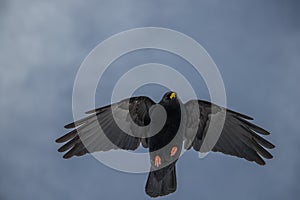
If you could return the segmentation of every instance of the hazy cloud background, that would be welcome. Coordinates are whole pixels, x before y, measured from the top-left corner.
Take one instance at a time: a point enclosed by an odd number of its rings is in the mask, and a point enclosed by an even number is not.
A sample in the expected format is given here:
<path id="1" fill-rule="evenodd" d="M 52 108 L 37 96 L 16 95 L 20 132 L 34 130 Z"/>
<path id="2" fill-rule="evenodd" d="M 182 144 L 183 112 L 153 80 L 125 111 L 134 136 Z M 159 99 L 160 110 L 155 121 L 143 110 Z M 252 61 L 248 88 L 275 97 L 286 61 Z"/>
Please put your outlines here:
<path id="1" fill-rule="evenodd" d="M 71 106 L 72 88 L 76 73 L 85 56 L 100 42 L 113 34 L 135 27 L 156 26 L 171 28 L 191 36 L 204 46 L 219 67 L 225 83 L 229 107 L 255 117 L 255 122 L 263 126 L 273 133 L 267 138 L 276 144 L 276 149 L 272 151 L 275 158 L 262 167 L 239 159 L 214 153 L 202 160 L 197 159 L 197 155 L 194 151 L 184 155 L 178 164 L 178 189 L 176 193 L 164 199 L 266 199 L 297 199 L 300 195 L 299 150 L 299 90 L 300 18 L 299 14 L 300 4 L 298 0 L 272 1 L 217 0 L 203 1 L 176 1 L 172 0 L 156 1 L 137 0 L 109 1 L 70 1 L 0 0 L 0 125 L 1 129 L 0 152 L 0 199 L 120 199 L 147 198 L 143 192 L 147 174 L 126 174 L 107 168 L 90 156 L 64 161 L 56 151 L 58 147 L 53 141 L 64 132 L 63 125 L 72 120 Z M 190 72 L 184 70 L 186 63 L 174 55 L 149 50 L 125 57 L 114 63 L 108 76 L 118 77 L 121 73 L 117 68 L 127 69 L 138 64 L 153 62 L 164 63 L 179 69 L 192 76 Z M 200 80 L 199 85 L 199 95 L 208 100 L 206 88 Z M 100 106 L 109 102 L 108 98 L 97 94 Z M 161 95 L 149 90 L 154 99 L 159 99 Z M 110 88 L 112 83 L 107 82 L 106 88 Z"/>

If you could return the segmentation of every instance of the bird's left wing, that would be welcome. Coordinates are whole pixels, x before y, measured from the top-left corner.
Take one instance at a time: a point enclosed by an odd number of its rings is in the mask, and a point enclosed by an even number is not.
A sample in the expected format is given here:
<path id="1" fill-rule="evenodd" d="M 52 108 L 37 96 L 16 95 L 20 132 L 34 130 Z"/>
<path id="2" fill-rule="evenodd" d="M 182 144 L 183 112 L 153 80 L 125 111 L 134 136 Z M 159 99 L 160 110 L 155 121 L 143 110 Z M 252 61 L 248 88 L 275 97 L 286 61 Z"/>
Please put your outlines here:
<path id="1" fill-rule="evenodd" d="M 155 104 L 150 98 L 143 96 L 138 97 L 133 97 L 114 104 L 110 105 L 86 112 L 86 114 L 91 114 L 84 118 L 66 125 L 65 128 L 73 130 L 56 140 L 57 143 L 62 143 L 67 142 L 57 150 L 60 152 L 68 152 L 62 157 L 69 158 L 75 155 L 78 156 L 98 151 L 106 151 L 114 149 L 135 150 L 140 144 L 142 141 L 143 146 L 147 146 L 144 140 L 146 140 L 139 136 L 146 133 L 142 133 L 140 127 L 145 127 L 150 123 L 149 110 L 151 106 Z"/>
<path id="2" fill-rule="evenodd" d="M 260 134 L 268 136 L 269 132 L 260 127 L 249 122 L 252 118 L 243 114 L 232 111 L 206 101 L 198 100 L 191 100 L 184 105 L 186 113 L 187 123 L 186 121 L 185 142 L 185 148 L 188 149 L 192 147 L 197 151 L 202 151 L 207 152 L 207 149 L 210 150 L 244 158 L 250 161 L 254 161 L 263 166 L 265 162 L 262 157 L 269 159 L 273 156 L 264 148 L 271 149 L 275 147 L 275 146 L 265 139 L 258 135 Z M 225 119 L 223 128 L 222 126 L 220 130 L 217 127 L 221 125 L 222 117 Z M 205 139 L 209 137 L 212 137 L 206 141 Z M 209 126 L 211 131 L 208 133 Z M 208 144 L 211 142 L 216 142 L 212 144 Z M 205 147 L 209 145 L 209 149 Z M 221 131 L 219 134 L 216 132 Z"/>

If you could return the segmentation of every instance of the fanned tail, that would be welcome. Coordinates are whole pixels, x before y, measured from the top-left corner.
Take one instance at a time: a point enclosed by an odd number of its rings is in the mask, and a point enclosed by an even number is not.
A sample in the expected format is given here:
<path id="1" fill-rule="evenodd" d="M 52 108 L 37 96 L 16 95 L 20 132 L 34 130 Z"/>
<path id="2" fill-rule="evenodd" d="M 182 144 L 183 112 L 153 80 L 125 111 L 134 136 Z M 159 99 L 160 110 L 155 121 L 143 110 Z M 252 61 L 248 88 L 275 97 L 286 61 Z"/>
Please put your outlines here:
<path id="1" fill-rule="evenodd" d="M 165 196 L 176 191 L 177 186 L 176 173 L 176 169 L 174 164 L 173 167 L 167 170 L 169 171 L 162 177 L 156 176 L 161 173 L 159 171 L 165 169 L 161 169 L 157 171 L 154 171 L 150 172 L 148 177 L 145 189 L 146 193 L 151 197 Z"/>

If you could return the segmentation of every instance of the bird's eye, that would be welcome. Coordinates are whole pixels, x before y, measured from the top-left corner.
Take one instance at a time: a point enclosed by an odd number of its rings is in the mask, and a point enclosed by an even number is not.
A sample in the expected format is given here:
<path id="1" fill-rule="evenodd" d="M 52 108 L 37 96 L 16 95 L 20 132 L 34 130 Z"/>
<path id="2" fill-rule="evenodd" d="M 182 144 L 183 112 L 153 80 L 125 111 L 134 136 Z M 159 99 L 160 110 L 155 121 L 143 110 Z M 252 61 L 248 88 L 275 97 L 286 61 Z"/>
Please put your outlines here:
<path id="1" fill-rule="evenodd" d="M 171 99 L 177 98 L 176 97 L 176 93 L 174 92 L 172 92 L 169 97 Z"/>

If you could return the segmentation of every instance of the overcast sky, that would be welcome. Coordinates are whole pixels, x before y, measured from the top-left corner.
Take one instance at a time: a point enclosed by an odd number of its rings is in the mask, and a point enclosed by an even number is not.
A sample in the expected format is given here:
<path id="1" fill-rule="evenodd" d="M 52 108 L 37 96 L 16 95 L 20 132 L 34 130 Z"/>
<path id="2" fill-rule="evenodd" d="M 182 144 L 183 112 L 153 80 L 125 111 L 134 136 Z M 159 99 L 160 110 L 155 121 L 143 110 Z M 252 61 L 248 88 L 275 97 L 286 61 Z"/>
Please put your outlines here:
<path id="1" fill-rule="evenodd" d="M 129 174 L 116 171 L 105 166 L 89 155 L 64 161 L 56 150 L 59 146 L 53 141 L 66 131 L 62 127 L 72 120 L 72 90 L 75 77 L 80 65 L 89 52 L 100 42 L 112 35 L 128 29 L 147 26 L 156 26 L 174 29 L 188 35 L 198 41 L 209 53 L 219 68 L 225 84 L 227 96 L 227 103 L 230 108 L 254 117 L 256 123 L 269 130 L 271 134 L 267 138 L 277 146 L 273 151 L 274 160 L 268 160 L 266 166 L 262 167 L 244 160 L 212 152 L 203 160 L 198 159 L 197 154 L 191 151 L 184 155 L 178 163 L 177 171 L 178 185 L 177 192 L 163 199 L 250 199 L 297 199 L 300 195 L 300 161 L 298 153 L 300 149 L 299 118 L 299 90 L 300 18 L 299 14 L 300 4 L 297 0 L 266 1 L 256 0 L 251 1 L 241 0 L 196 0 L 192 1 L 162 0 L 82 1 L 72 0 L 34 1 L 0 0 L 0 125 L 1 129 L 0 152 L 0 200 L 61 199 L 145 199 L 144 186 L 148 174 Z M 185 70 L 187 63 L 181 59 L 165 52 L 149 50 L 122 57 L 114 63 L 108 75 L 106 89 L 112 87 L 113 81 L 122 71 L 136 65 L 151 62 L 164 63 L 181 70 L 189 76 L 189 72 Z M 195 79 L 190 75 L 193 83 L 200 83 L 196 86 L 199 95 L 205 99 L 209 98 L 203 81 Z M 148 94 L 158 101 L 163 91 L 151 88 Z M 97 93 L 98 105 L 109 104 L 109 98 Z"/>

